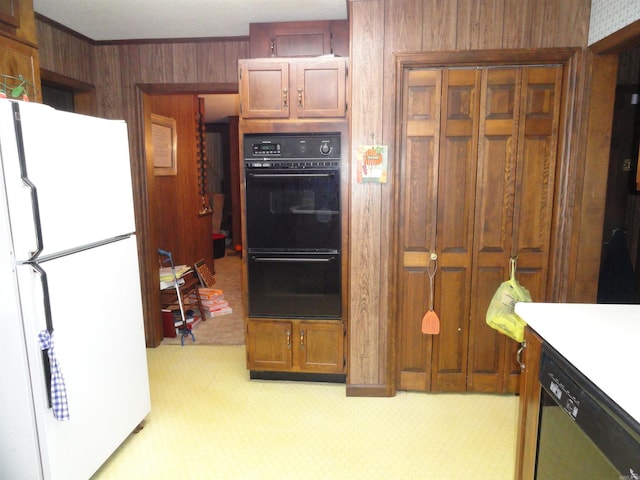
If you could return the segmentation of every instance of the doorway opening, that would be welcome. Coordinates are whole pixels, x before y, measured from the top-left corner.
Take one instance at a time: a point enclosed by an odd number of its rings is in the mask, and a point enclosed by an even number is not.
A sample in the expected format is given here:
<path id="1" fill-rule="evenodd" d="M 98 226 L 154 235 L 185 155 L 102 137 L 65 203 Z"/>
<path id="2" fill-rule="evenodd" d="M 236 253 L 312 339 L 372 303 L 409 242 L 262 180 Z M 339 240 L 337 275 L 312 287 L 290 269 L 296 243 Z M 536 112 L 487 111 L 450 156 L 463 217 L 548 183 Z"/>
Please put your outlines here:
<path id="1" fill-rule="evenodd" d="M 70 112 L 75 112 L 75 106 L 73 90 L 44 83 L 42 85 L 42 97 L 43 103 L 59 110 Z"/>
<path id="2" fill-rule="evenodd" d="M 59 110 L 72 112 L 89 115 L 97 115 L 95 86 L 90 84 L 46 70 L 42 69 L 40 71 L 43 103 Z"/>
<path id="3" fill-rule="evenodd" d="M 224 235 L 226 245 L 233 246 L 242 244 L 240 225 L 240 208 L 238 142 L 239 94 L 211 94 L 198 96 L 204 101 L 204 115 L 206 150 L 208 162 L 207 171 L 207 180 L 214 214 L 212 220 L 214 233 Z"/>
<path id="4" fill-rule="evenodd" d="M 640 303 L 640 192 L 637 186 L 637 176 L 640 133 L 640 46 L 621 52 L 619 59 L 611 139 L 604 222 L 602 240 L 602 251 L 597 302 L 602 303 Z"/>

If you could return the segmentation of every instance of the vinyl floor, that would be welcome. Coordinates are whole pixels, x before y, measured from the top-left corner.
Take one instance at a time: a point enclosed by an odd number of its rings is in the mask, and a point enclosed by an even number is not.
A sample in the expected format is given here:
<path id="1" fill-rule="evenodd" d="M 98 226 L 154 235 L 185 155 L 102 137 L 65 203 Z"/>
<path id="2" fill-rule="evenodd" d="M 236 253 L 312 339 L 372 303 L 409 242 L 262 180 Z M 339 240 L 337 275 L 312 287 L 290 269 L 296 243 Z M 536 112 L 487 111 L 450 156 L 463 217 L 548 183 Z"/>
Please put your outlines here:
<path id="1" fill-rule="evenodd" d="M 402 392 L 391 398 L 368 398 L 346 397 L 344 384 L 250 380 L 245 365 L 245 347 L 194 345 L 187 347 L 164 345 L 147 351 L 151 389 L 152 409 L 139 433 L 132 434 L 92 478 L 97 479 L 324 479 L 358 479 L 510 480 L 514 479 L 517 411 L 518 397 L 511 395 L 467 394 L 433 394 Z"/>

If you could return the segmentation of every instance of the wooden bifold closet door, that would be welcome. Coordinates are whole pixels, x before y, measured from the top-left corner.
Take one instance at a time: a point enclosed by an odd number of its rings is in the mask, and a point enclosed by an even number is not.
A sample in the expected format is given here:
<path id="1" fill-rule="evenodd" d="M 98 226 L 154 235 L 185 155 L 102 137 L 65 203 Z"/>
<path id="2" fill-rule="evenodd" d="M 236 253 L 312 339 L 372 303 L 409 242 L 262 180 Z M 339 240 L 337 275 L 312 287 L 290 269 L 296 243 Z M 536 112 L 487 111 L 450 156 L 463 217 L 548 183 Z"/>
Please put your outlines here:
<path id="1" fill-rule="evenodd" d="M 509 275 L 510 257 L 517 257 L 518 279 L 531 293 L 534 301 L 545 301 L 551 229 L 562 74 L 562 65 L 441 68 L 407 68 L 403 70 L 399 170 L 398 236 L 397 335 L 396 349 L 397 387 L 402 390 L 445 391 L 517 392 L 520 367 L 516 361 L 517 343 L 487 326 L 485 322 L 486 310 L 496 289 Z M 433 252 L 437 254 L 434 307 L 442 322 L 439 335 L 422 334 L 420 322 L 429 304 L 429 280 L 427 269 Z"/>

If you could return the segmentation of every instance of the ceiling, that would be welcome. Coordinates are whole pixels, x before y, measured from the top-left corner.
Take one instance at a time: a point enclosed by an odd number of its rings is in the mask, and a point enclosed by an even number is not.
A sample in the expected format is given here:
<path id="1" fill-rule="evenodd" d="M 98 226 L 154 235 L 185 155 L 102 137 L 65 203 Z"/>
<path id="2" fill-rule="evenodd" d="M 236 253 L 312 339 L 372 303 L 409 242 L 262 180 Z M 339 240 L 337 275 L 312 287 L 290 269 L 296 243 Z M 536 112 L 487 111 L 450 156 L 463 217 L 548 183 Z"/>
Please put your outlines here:
<path id="1" fill-rule="evenodd" d="M 249 36 L 249 23 L 324 20 L 347 20 L 347 0 L 34 0 L 34 11 L 94 41 L 137 40 Z M 203 95 L 205 102 L 205 123 L 225 122 L 228 116 L 238 116 L 238 95 Z"/>
<path id="2" fill-rule="evenodd" d="M 59 23 L 95 41 L 212 37 L 249 36 L 249 23 L 315 20 L 347 20 L 347 0 L 34 0 L 35 12 Z"/>

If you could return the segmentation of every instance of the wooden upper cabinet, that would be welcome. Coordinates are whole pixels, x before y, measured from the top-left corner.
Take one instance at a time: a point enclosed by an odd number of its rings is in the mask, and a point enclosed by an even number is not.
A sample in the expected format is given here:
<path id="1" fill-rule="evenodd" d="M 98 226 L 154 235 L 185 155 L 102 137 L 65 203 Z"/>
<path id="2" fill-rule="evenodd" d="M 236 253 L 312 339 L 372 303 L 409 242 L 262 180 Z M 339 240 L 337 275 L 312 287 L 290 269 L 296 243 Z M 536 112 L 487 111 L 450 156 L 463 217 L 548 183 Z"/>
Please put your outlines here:
<path id="1" fill-rule="evenodd" d="M 7 29 L 13 33 L 15 33 L 15 29 L 20 28 L 20 8 L 18 0 L 0 0 L 0 28 Z"/>
<path id="2" fill-rule="evenodd" d="M 331 59 L 327 60 L 312 59 L 297 62 L 296 75 L 295 106 L 298 118 L 344 117 L 346 113 L 346 61 Z"/>
<path id="3" fill-rule="evenodd" d="M 13 88 L 22 85 L 27 87 L 25 92 L 31 101 L 41 101 L 40 84 L 40 74 L 35 25 L 35 17 L 31 0 L 0 0 L 0 72 L 3 76 L 0 80 L 3 86 L 3 90 L 10 92 Z"/>
<path id="4" fill-rule="evenodd" d="M 23 79 L 26 83 L 26 93 L 29 99 L 37 102 L 41 101 L 40 84 L 40 78 L 37 54 L 37 50 L 23 44 L 4 37 L 0 37 L 0 67 L 2 74 L 7 76 L 0 78 L 0 83 L 5 84 L 8 92 L 14 87 L 19 86 Z"/>
<path id="5" fill-rule="evenodd" d="M 244 118 L 288 118 L 290 110 L 289 63 L 285 62 L 271 62 L 239 60 L 239 67 L 240 115 Z"/>
<path id="6" fill-rule="evenodd" d="M 261 23 L 250 23 L 250 58 L 285 57 L 308 57 L 332 54 L 345 57 L 349 55 L 348 40 L 348 21 L 319 21 L 297 22 Z"/>
<path id="7" fill-rule="evenodd" d="M 344 118 L 346 114 L 346 82 L 347 68 L 345 59 L 329 58 L 284 59 L 267 59 L 239 60 L 240 115 L 244 119 L 273 119 Z"/>
<path id="8" fill-rule="evenodd" d="M 32 0 L 0 0 L 0 35 L 7 37 L 33 47 L 37 46 L 37 38 L 35 22 L 35 17 Z"/>
<path id="9" fill-rule="evenodd" d="M 331 40 L 331 32 L 329 25 L 325 24 L 312 28 L 304 27 L 297 29 L 293 29 L 280 26 L 276 26 L 272 29 L 269 47 L 271 57 L 303 57 L 324 55 L 332 53 Z"/>

